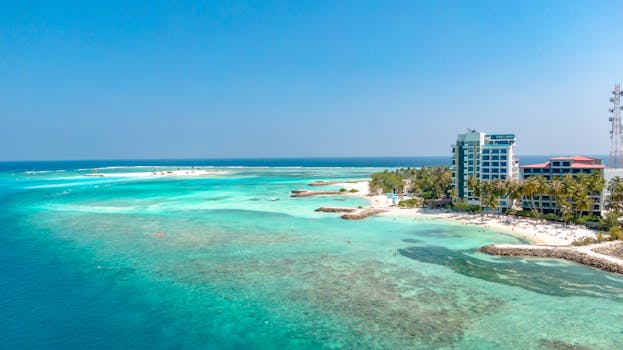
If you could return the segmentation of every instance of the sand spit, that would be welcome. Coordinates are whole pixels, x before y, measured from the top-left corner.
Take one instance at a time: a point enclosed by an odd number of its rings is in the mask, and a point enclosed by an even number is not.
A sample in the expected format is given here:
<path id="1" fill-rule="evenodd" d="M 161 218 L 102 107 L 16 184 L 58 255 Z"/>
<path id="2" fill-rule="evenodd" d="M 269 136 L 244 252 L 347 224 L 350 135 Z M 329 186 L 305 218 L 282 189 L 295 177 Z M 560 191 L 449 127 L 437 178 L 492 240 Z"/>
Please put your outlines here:
<path id="1" fill-rule="evenodd" d="M 163 177 L 198 177 L 205 176 L 224 175 L 231 174 L 231 172 L 225 171 L 221 171 L 197 169 L 189 170 L 162 170 L 146 172 L 138 172 L 116 173 L 107 173 L 95 172 L 83 175 L 89 177 L 127 177 L 140 178 Z"/>

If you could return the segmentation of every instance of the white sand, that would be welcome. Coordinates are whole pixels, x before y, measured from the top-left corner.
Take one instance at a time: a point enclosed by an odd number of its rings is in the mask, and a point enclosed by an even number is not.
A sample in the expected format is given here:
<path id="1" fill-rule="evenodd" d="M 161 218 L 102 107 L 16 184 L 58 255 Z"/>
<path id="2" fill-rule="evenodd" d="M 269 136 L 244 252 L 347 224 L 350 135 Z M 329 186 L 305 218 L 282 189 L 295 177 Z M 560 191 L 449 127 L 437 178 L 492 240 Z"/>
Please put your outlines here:
<path id="1" fill-rule="evenodd" d="M 230 174 L 230 172 L 224 171 L 207 170 L 199 169 L 187 169 L 185 170 L 161 170 L 149 172 L 139 172 L 117 173 L 104 173 L 96 172 L 85 174 L 85 176 L 92 177 L 129 177 L 138 178 L 161 177 L 197 177 L 206 176 L 223 175 Z"/>
<path id="2" fill-rule="evenodd" d="M 566 245 L 570 245 L 573 241 L 580 240 L 587 237 L 596 237 L 598 233 L 583 226 L 573 225 L 565 227 L 561 223 L 556 223 L 512 216 L 502 215 L 498 216 L 452 212 L 446 210 L 402 209 L 395 207 L 390 207 L 388 211 L 379 215 L 398 216 L 406 216 L 418 218 L 438 220 L 450 220 L 459 222 L 464 225 L 472 225 L 480 227 L 483 229 L 502 232 L 524 238 L 535 244 L 557 245 L 561 246 Z"/>
<path id="3" fill-rule="evenodd" d="M 484 230 L 503 232 L 524 238 L 536 244 L 559 245 L 570 245 L 574 241 L 583 239 L 587 237 L 596 237 L 598 233 L 583 226 L 576 225 L 572 225 L 565 227 L 559 223 L 538 220 L 507 215 L 502 215 L 498 216 L 451 212 L 439 210 L 411 209 L 402 209 L 393 207 L 381 215 L 411 216 L 430 219 L 445 220 L 451 220 L 459 222 L 464 225 L 472 225 L 480 227 Z"/>
<path id="4" fill-rule="evenodd" d="M 562 246 L 569 245 L 574 241 L 589 237 L 596 237 L 598 233 L 583 226 L 572 225 L 564 227 L 562 224 L 519 217 L 503 215 L 498 216 L 453 212 L 447 210 L 405 209 L 394 206 L 392 200 L 385 195 L 378 195 L 370 196 L 368 181 L 333 183 L 349 191 L 356 188 L 356 193 L 348 192 L 344 194 L 361 197 L 369 201 L 371 208 L 388 210 L 380 215 L 387 216 L 404 216 L 429 220 L 449 220 L 458 222 L 464 225 L 472 225 L 480 227 L 484 230 L 489 230 L 501 232 L 521 237 L 535 244 L 556 245 Z"/>
<path id="5" fill-rule="evenodd" d="M 453 212 L 446 210 L 429 210 L 420 208 L 414 209 L 404 209 L 394 206 L 392 200 L 383 194 L 373 196 L 361 196 L 369 201 L 371 208 L 387 208 L 386 212 L 379 214 L 386 216 L 404 216 L 432 220 L 447 220 L 456 221 L 464 225 L 472 225 L 480 227 L 484 230 L 491 230 L 505 233 L 521 237 L 535 244 L 558 245 L 569 245 L 574 241 L 597 236 L 597 232 L 584 226 L 574 225 L 565 226 L 558 223 L 505 215 L 498 216 Z"/>

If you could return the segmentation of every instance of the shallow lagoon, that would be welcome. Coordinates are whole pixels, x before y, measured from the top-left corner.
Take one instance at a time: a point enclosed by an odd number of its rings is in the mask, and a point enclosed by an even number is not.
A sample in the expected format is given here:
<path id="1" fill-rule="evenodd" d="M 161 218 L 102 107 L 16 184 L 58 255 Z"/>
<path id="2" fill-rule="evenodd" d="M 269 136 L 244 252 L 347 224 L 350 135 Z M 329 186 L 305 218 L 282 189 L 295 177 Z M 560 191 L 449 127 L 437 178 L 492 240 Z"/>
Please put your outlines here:
<path id="1" fill-rule="evenodd" d="M 212 349 L 269 348 L 387 348 L 508 349 L 614 349 L 623 341 L 623 277 L 560 261 L 490 257 L 475 252 L 476 247 L 494 242 L 521 242 L 516 237 L 446 222 L 380 217 L 345 222 L 336 215 L 312 211 L 321 205 L 354 206 L 366 204 L 363 200 L 351 197 L 289 198 L 289 190 L 304 188 L 310 181 L 362 178 L 376 169 L 348 168 L 223 168 L 232 174 L 206 178 L 148 179 L 86 178 L 83 171 L 32 173 L 0 173 L 0 194 L 2 202 L 0 240 L 5 252 L 0 256 L 1 336 L 4 348 L 207 348 Z M 129 172 L 129 168 L 103 170 Z"/>

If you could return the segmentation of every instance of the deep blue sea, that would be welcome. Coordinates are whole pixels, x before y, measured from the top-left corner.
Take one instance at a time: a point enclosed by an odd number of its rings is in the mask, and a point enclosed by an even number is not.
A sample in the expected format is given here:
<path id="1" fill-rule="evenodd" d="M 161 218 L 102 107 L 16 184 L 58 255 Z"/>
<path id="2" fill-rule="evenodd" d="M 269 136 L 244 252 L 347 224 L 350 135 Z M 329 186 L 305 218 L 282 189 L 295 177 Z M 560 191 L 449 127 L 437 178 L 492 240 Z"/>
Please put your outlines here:
<path id="1" fill-rule="evenodd" d="M 290 198 L 290 190 L 311 188 L 307 185 L 316 180 L 339 181 L 366 179 L 370 173 L 389 167 L 447 164 L 450 157 L 405 158 L 178 160 L 36 162 L 0 163 L 0 349 L 482 349 L 617 349 L 623 342 L 623 277 L 565 262 L 542 259 L 497 258 L 477 253 L 476 247 L 495 242 L 520 243 L 520 238 L 445 221 L 407 218 L 373 217 L 360 221 L 347 221 L 334 214 L 314 212 L 319 206 L 366 206 L 367 200 L 353 196 Z M 155 178 L 148 176 L 155 171 L 200 169 L 220 171 L 212 176 Z M 111 177 L 90 177 L 94 169 Z"/>

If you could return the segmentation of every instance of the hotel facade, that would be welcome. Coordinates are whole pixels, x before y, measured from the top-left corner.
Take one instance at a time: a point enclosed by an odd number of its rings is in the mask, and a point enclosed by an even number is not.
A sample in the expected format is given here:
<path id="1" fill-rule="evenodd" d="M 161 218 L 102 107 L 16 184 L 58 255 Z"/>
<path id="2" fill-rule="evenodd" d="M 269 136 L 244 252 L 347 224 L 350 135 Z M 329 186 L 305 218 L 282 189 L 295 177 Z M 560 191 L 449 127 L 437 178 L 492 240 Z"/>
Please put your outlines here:
<path id="1" fill-rule="evenodd" d="M 466 133 L 457 135 L 456 143 L 452 147 L 452 161 L 451 166 L 453 187 L 459 198 L 472 205 L 480 205 L 480 201 L 467 186 L 468 178 L 473 177 L 480 180 L 509 179 L 517 179 L 519 175 L 518 161 L 515 157 L 515 134 L 489 134 L 475 130 L 471 130 Z M 499 208 L 508 208 L 513 204 L 502 197 L 499 203 Z"/>
<path id="2" fill-rule="evenodd" d="M 521 179 L 527 179 L 534 176 L 541 175 L 548 182 L 558 177 L 562 177 L 568 174 L 576 176 L 579 174 L 584 174 L 588 176 L 596 172 L 600 172 L 603 176 L 605 167 L 600 159 L 582 156 L 576 156 L 572 157 L 562 157 L 550 158 L 547 162 L 538 164 L 524 165 L 520 167 L 521 175 Z M 556 211 L 557 207 L 556 203 L 550 195 L 544 195 L 536 198 L 536 205 L 540 205 L 540 209 L 546 213 Z M 603 192 L 592 194 L 593 205 L 592 212 L 595 215 L 600 215 L 603 207 Z M 526 210 L 530 209 L 530 203 L 525 197 L 522 201 L 522 208 Z"/>

